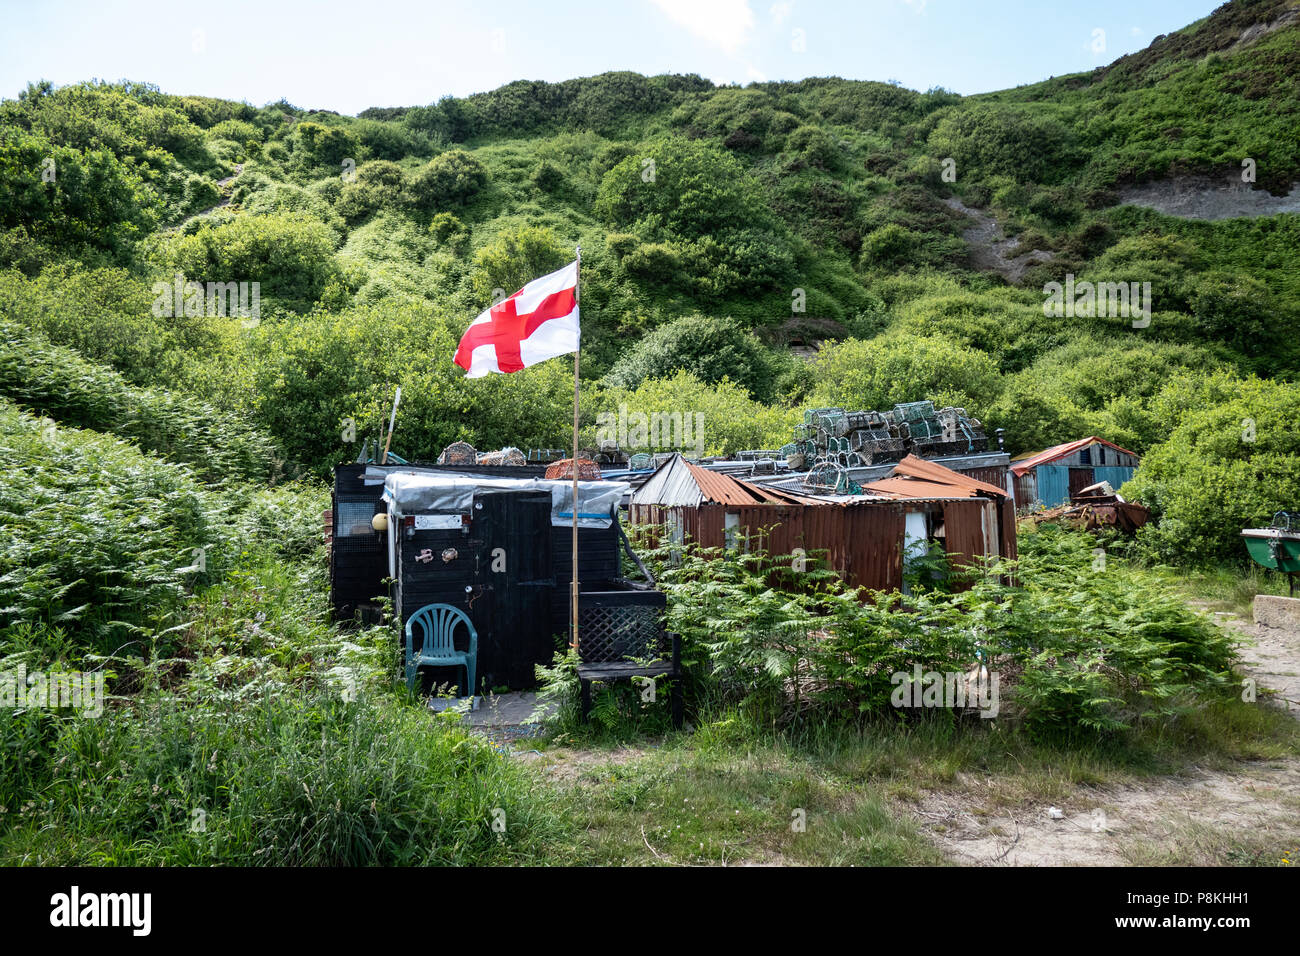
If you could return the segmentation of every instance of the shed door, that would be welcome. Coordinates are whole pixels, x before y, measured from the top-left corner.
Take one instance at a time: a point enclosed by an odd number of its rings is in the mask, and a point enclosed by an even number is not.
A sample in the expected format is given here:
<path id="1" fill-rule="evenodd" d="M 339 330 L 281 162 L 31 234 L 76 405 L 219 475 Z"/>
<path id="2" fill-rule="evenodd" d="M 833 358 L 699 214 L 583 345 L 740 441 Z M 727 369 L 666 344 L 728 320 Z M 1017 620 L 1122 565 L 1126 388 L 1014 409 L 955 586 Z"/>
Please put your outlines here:
<path id="1" fill-rule="evenodd" d="M 481 687 L 508 686 L 515 689 L 534 685 L 536 663 L 550 663 L 554 647 L 551 632 L 551 596 L 556 584 L 552 564 L 551 535 L 551 497 L 548 491 L 528 492 L 481 493 L 476 496 L 469 544 L 474 556 L 474 591 L 471 614 L 479 633 L 478 667 Z"/>
<path id="2" fill-rule="evenodd" d="M 1069 477 L 1068 492 L 1071 499 L 1079 491 L 1095 483 L 1094 468 L 1072 467 L 1069 470 Z"/>

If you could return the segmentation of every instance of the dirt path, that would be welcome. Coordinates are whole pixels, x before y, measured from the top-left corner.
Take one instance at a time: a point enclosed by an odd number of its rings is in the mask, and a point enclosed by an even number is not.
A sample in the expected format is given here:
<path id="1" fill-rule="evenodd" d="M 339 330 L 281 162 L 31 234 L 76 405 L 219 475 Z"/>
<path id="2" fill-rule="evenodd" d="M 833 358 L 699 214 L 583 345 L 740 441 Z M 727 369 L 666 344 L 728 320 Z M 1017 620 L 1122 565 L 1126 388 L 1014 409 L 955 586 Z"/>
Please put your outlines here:
<path id="1" fill-rule="evenodd" d="M 187 217 L 177 224 L 162 229 L 163 232 L 175 231 L 183 227 L 186 222 L 199 217 L 208 215 L 230 204 L 232 200 L 233 192 L 232 183 L 243 171 L 243 163 L 235 165 L 233 174 L 217 181 L 216 185 L 221 192 L 222 197 L 218 204 Z"/>
<path id="2" fill-rule="evenodd" d="M 979 865 L 1045 866 L 1058 865 L 1203 865 L 1269 862 L 1300 846 L 1300 760 L 1253 763 L 1240 772 L 1226 773 L 1199 769 L 1149 785 L 1118 788 L 1080 788 L 1058 807 L 1043 806 L 999 808 L 997 786 L 966 778 L 959 780 L 961 791 L 930 792 L 913 811 L 929 835 L 955 863 Z"/>
<path id="3" fill-rule="evenodd" d="M 1035 263 L 1050 260 L 1054 254 L 1043 250 L 1032 250 L 1016 255 L 1015 251 L 1020 247 L 1020 239 L 1005 237 L 1003 229 L 991 215 L 983 211 L 966 205 L 957 197 L 950 197 L 944 200 L 946 205 L 973 220 L 975 224 L 963 231 L 963 238 L 971 248 L 971 261 L 975 268 L 984 271 L 996 271 L 1012 283 L 1018 284 L 1029 267 Z"/>
<path id="4" fill-rule="evenodd" d="M 1192 865 L 1275 863 L 1286 849 L 1294 859 L 1300 846 L 1300 759 L 1291 758 L 1244 763 L 1232 772 L 1192 768 L 1186 773 L 1137 786 L 1078 789 L 1056 807 L 1028 806 L 1007 797 L 1008 784 L 962 775 L 949 790 L 927 792 L 911 810 L 929 836 L 954 862 L 977 865 Z M 1243 635 L 1242 657 L 1246 674 L 1281 696 L 1300 701 L 1300 632 L 1263 627 L 1220 613 L 1220 622 Z M 1276 702 L 1300 718 L 1300 706 L 1280 700 Z"/>

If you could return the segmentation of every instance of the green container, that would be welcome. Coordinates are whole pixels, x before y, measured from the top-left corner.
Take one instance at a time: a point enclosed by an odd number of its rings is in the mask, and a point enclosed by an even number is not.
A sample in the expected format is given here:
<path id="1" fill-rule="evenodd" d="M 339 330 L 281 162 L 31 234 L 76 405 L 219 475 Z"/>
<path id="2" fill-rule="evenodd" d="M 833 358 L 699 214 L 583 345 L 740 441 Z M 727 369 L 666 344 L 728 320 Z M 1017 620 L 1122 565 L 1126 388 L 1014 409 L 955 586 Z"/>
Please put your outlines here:
<path id="1" fill-rule="evenodd" d="M 1300 534 L 1273 528 L 1260 529 L 1246 529 L 1241 532 L 1249 553 L 1255 562 L 1266 568 L 1287 573 L 1300 573 Z"/>

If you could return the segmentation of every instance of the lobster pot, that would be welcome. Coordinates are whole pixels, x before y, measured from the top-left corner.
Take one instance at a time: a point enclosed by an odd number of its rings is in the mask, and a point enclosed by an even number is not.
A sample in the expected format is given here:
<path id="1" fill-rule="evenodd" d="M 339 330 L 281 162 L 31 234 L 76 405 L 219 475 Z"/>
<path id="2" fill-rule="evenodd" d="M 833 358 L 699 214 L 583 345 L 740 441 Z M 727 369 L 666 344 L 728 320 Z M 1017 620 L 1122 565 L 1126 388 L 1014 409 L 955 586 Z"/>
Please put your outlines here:
<path id="1" fill-rule="evenodd" d="M 846 414 L 847 425 L 850 431 L 884 429 L 888 427 L 888 421 L 885 415 L 875 411 L 857 411 Z"/>
<path id="2" fill-rule="evenodd" d="M 523 466 L 528 462 L 520 448 L 508 447 L 498 451 L 477 453 L 477 464 L 484 465 L 511 466 Z"/>
<path id="3" fill-rule="evenodd" d="M 893 411 L 894 420 L 900 422 L 914 422 L 926 419 L 934 419 L 936 414 L 934 406 L 932 401 L 926 400 L 921 402 L 896 404 Z"/>

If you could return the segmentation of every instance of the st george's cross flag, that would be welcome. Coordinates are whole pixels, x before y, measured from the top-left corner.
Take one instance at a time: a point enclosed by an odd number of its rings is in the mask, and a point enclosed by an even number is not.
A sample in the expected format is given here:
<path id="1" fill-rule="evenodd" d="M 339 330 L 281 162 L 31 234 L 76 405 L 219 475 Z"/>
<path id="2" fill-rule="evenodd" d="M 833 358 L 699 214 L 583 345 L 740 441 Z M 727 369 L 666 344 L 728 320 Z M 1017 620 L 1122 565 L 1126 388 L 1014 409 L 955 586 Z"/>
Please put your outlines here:
<path id="1" fill-rule="evenodd" d="M 576 261 L 559 270 L 528 283 L 521 289 L 480 315 L 468 328 L 460 340 L 454 361 L 467 371 L 467 378 L 481 377 L 491 372 L 511 373 L 560 355 L 577 351 L 579 347 L 579 310 L 577 298 L 578 265 Z"/>

